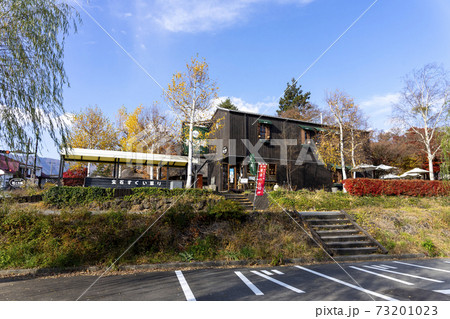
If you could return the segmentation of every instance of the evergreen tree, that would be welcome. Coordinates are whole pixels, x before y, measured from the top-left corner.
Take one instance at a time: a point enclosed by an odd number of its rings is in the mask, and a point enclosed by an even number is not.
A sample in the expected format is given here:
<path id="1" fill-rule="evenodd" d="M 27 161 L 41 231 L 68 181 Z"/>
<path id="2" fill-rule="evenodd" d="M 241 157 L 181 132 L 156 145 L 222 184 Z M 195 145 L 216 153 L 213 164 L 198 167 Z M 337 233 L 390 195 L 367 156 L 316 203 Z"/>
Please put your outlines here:
<path id="1" fill-rule="evenodd" d="M 279 103 L 279 110 L 277 110 L 277 114 L 280 116 L 282 113 L 291 109 L 297 109 L 301 113 L 306 112 L 311 106 L 309 101 L 310 97 L 310 92 L 303 93 L 302 88 L 301 90 L 301 85 L 297 85 L 295 78 L 292 78 L 292 83 L 287 83 L 287 87 L 284 93 L 284 97 L 280 98 Z"/>
<path id="2" fill-rule="evenodd" d="M 219 104 L 218 107 L 231 110 L 238 110 L 238 108 L 231 102 L 230 98 L 227 98 L 227 99 Z"/>

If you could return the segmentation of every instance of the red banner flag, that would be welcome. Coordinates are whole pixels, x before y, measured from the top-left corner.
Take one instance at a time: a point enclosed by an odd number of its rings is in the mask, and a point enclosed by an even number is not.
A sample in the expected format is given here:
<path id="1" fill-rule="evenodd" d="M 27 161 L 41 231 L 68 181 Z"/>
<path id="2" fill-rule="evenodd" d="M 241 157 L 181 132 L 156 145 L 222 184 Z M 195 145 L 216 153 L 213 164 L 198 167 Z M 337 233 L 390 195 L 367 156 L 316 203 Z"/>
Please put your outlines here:
<path id="1" fill-rule="evenodd" d="M 264 192 L 265 177 L 266 175 L 267 164 L 259 164 L 258 169 L 258 175 L 256 192 L 256 196 L 263 196 Z"/>

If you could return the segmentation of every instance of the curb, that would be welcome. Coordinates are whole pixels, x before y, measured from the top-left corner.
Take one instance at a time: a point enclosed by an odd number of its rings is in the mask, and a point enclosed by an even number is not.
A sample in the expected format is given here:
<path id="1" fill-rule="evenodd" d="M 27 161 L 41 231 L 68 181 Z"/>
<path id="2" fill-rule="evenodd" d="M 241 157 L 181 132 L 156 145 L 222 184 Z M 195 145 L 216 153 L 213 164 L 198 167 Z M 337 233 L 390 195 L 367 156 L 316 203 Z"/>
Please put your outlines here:
<path id="1" fill-rule="evenodd" d="M 245 260 L 241 261 L 226 261 L 188 262 L 178 262 L 158 264 L 124 265 L 117 267 L 115 271 L 128 271 L 143 270 L 154 271 L 178 269 L 194 269 L 222 267 L 257 266 L 261 266 L 270 265 L 271 260 L 264 260 L 248 261 Z M 0 270 L 0 277 L 27 276 L 31 277 L 57 275 L 78 272 L 88 272 L 92 273 L 102 271 L 106 268 L 93 265 L 88 267 L 47 268 L 15 269 Z M 339 256 L 334 258 L 335 261 L 342 262 L 350 262 L 378 260 L 410 259 L 425 258 L 425 254 L 406 254 L 402 255 L 368 255 L 346 256 Z M 296 258 L 292 259 L 284 259 L 282 265 L 299 264 L 312 264 L 311 260 L 306 260 L 302 258 Z M 314 264 L 320 264 L 333 263 L 333 261 L 321 261 Z"/>

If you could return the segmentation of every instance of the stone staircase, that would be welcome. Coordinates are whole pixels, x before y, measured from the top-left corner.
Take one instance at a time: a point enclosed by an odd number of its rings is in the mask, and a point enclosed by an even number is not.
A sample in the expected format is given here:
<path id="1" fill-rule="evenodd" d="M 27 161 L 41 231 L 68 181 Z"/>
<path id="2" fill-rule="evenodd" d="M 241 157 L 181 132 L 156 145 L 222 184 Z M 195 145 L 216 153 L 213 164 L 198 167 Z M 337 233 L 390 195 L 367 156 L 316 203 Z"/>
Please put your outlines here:
<path id="1" fill-rule="evenodd" d="M 343 211 L 332 211 L 330 212 L 297 212 L 298 216 L 305 227 L 309 230 L 311 235 L 319 244 L 324 249 L 332 256 L 341 255 L 364 255 L 378 253 L 382 253 L 386 254 L 387 250 L 377 241 L 354 221 L 348 214 Z"/>
<path id="2" fill-rule="evenodd" d="M 242 206 L 244 210 L 249 211 L 253 210 L 253 205 L 252 201 L 249 200 L 246 195 L 237 193 L 228 192 L 220 194 L 223 196 L 228 200 L 232 200 L 238 203 Z"/>

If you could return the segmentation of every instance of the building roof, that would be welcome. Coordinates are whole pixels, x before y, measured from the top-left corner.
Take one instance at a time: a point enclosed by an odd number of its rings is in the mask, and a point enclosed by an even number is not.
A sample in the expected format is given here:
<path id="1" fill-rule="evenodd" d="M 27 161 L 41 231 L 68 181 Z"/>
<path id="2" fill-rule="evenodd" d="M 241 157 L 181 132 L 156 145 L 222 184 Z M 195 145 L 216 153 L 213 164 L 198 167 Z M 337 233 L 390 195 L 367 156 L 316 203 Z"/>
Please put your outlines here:
<path id="1" fill-rule="evenodd" d="M 232 110 L 223 108 L 217 107 L 216 113 L 218 109 L 219 110 L 235 113 L 247 114 L 257 116 L 261 118 L 262 119 L 270 118 L 272 119 L 288 121 L 297 122 L 300 124 L 309 125 L 320 127 L 326 127 L 326 125 L 317 123 L 300 120 L 288 118 L 278 117 L 280 116 L 269 115 L 256 113 L 252 112 L 236 110 Z"/>
<path id="2" fill-rule="evenodd" d="M 148 153 L 129 152 L 117 151 L 74 148 L 67 150 L 62 150 L 60 154 L 62 158 L 66 161 L 102 163 L 111 163 L 142 165 L 167 166 L 176 167 L 183 167 L 187 166 L 188 160 L 187 156 L 172 155 Z M 198 163 L 198 160 L 194 158 L 192 163 Z"/>
<path id="3" fill-rule="evenodd" d="M 0 155 L 0 169 L 5 172 L 10 173 L 14 173 L 18 171 L 19 169 L 20 162 L 10 158 L 3 155 Z"/>

